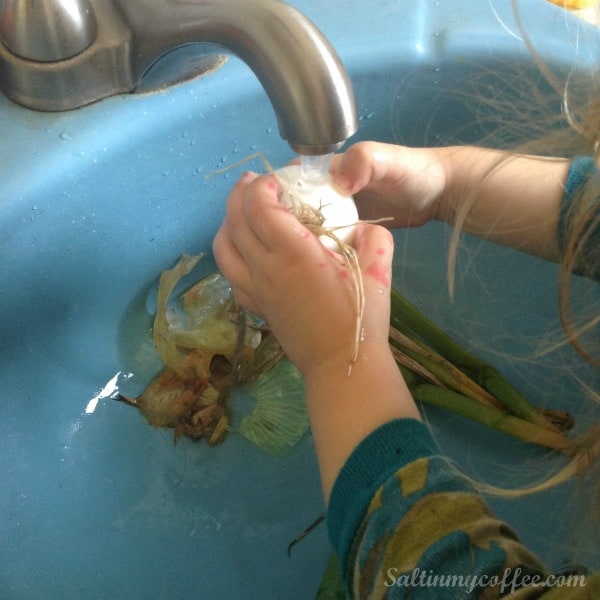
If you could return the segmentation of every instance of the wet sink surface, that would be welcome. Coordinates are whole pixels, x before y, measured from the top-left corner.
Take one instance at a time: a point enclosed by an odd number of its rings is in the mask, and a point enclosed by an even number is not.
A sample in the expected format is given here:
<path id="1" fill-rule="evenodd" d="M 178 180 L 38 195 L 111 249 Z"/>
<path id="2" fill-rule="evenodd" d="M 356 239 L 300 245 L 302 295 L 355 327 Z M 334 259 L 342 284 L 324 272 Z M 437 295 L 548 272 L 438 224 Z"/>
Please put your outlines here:
<path id="1" fill-rule="evenodd" d="M 150 429 L 135 410 L 111 399 L 109 381 L 128 370 L 127 341 L 142 334 L 131 322 L 163 269 L 170 268 L 182 253 L 207 253 L 201 271 L 212 271 L 211 242 L 223 216 L 227 192 L 244 168 L 263 169 L 259 160 L 205 177 L 258 151 L 277 167 L 294 156 L 278 134 L 274 113 L 253 74 L 234 57 L 215 73 L 159 93 L 110 99 L 77 111 L 54 115 L 31 112 L 0 98 L 2 185 L 0 191 L 0 357 L 2 372 L 0 395 L 0 596 L 11 599 L 63 597 L 198 598 L 311 598 L 314 594 L 331 551 L 323 525 L 287 555 L 287 544 L 323 511 L 314 450 L 309 435 L 283 459 L 271 458 L 234 433 L 216 449 L 185 440 L 174 446 L 171 432 Z M 430 1 L 413 13 L 383 1 L 365 20 L 359 2 L 344 3 L 346 27 L 333 8 L 308 1 L 296 3 L 328 34 L 351 72 L 362 124 L 356 139 L 377 139 L 416 145 L 474 141 L 491 132 L 492 111 L 476 99 L 492 90 L 500 99 L 518 101 L 536 116 L 532 90 L 547 90 L 514 33 L 506 8 L 475 2 L 467 19 Z M 531 360 L 510 361 L 509 355 L 530 356 L 541 336 L 559 336 L 556 303 L 556 268 L 513 252 L 468 239 L 460 256 L 456 300 L 450 304 L 444 284 L 448 230 L 436 224 L 398 234 L 394 284 L 457 338 L 498 365 L 526 394 L 559 408 L 579 406 L 575 376 L 590 380 L 595 376 L 566 349 L 534 366 Z M 499 484 L 510 472 L 524 473 L 541 455 L 454 418 L 428 410 L 440 443 L 470 474 Z M 548 522 L 561 523 L 567 537 L 571 523 L 563 516 L 567 489 L 518 502 L 494 502 L 496 509 L 553 568 L 571 556 L 547 541 Z M 584 70 L 599 48 L 591 31 L 584 30 L 576 53 L 569 41 L 544 45 L 556 71 L 566 73 L 575 62 Z M 554 39 L 575 34 L 554 8 L 535 17 L 534 32 L 555 31 Z M 496 139 L 506 142 L 506 130 L 498 129 Z"/>

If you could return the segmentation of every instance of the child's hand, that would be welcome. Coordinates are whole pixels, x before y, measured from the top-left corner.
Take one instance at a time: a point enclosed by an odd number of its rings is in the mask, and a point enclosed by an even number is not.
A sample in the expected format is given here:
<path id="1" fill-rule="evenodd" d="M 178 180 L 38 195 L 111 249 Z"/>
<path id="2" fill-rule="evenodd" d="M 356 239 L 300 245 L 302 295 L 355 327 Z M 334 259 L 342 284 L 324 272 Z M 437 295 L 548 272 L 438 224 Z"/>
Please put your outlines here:
<path id="1" fill-rule="evenodd" d="M 229 196 L 226 218 L 214 241 L 213 248 L 218 266 L 232 285 L 235 297 L 244 307 L 264 317 L 290 359 L 305 375 L 334 366 L 347 368 L 353 353 L 356 328 L 356 305 L 351 273 L 341 262 L 339 257 L 324 247 L 277 199 L 277 182 L 273 176 L 261 177 L 247 172 L 237 183 Z M 372 344 L 388 348 L 389 310 L 393 241 L 390 233 L 382 227 L 362 224 L 357 228 L 354 242 L 362 268 L 365 292 L 365 310 L 361 348 Z"/>
<path id="2" fill-rule="evenodd" d="M 443 194 L 446 183 L 446 177 L 444 169 L 435 150 L 421 148 L 417 149 L 394 145 L 374 142 L 358 142 L 344 153 L 334 157 L 330 171 L 337 186 L 346 193 L 355 197 L 361 220 L 374 220 L 391 216 L 393 220 L 381 223 L 388 227 L 399 227 L 418 226 L 438 217 L 438 204 Z"/>

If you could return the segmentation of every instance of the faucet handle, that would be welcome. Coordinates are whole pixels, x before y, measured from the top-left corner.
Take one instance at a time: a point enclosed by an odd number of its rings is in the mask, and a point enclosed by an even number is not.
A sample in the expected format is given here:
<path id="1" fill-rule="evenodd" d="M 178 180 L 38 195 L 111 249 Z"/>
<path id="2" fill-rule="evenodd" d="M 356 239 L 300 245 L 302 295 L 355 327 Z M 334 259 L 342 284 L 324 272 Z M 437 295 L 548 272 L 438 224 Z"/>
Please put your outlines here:
<path id="1" fill-rule="evenodd" d="M 30 61 L 49 62 L 67 59 L 77 55 L 87 48 L 96 39 L 97 27 L 95 15 L 89 0 L 4 0 L 0 15 L 0 40 L 15 54 Z"/>

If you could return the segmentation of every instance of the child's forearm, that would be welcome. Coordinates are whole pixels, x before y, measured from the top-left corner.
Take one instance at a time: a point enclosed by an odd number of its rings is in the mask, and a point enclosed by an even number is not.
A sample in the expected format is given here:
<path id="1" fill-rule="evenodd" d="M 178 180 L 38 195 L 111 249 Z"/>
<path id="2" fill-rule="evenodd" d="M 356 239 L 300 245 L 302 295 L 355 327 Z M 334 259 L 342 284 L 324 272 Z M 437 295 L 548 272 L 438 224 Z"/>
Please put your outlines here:
<path id="1" fill-rule="evenodd" d="M 446 176 L 446 188 L 438 204 L 438 218 L 452 225 L 459 224 L 457 218 L 462 207 L 470 205 L 469 210 L 461 229 L 478 236 L 555 262 L 559 259 L 557 230 L 562 197 L 570 163 L 567 159 L 540 158 L 521 155 L 512 156 L 500 151 L 465 146 L 441 148 L 435 150 L 445 170 Z"/>
<path id="2" fill-rule="evenodd" d="M 340 470 L 352 452 L 361 441 L 381 425 L 398 418 L 420 418 L 418 410 L 386 344 L 362 344 L 359 357 L 349 376 L 347 363 L 318 367 L 305 376 L 308 411 L 319 463 L 324 496 L 327 503 L 334 482 Z"/>

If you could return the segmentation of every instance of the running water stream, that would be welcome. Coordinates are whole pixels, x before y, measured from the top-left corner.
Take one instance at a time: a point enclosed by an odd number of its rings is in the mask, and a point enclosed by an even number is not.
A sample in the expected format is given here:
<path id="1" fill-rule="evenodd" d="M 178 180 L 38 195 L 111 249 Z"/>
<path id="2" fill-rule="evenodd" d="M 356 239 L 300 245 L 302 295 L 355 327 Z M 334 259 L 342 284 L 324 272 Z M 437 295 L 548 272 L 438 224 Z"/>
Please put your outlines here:
<path id="1" fill-rule="evenodd" d="M 301 180 L 315 184 L 322 183 L 326 181 L 333 153 L 328 153 L 328 154 L 312 156 L 300 155 L 301 173 Z"/>

